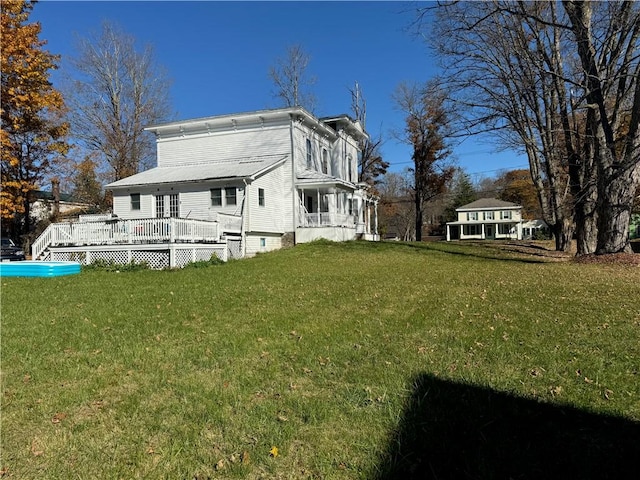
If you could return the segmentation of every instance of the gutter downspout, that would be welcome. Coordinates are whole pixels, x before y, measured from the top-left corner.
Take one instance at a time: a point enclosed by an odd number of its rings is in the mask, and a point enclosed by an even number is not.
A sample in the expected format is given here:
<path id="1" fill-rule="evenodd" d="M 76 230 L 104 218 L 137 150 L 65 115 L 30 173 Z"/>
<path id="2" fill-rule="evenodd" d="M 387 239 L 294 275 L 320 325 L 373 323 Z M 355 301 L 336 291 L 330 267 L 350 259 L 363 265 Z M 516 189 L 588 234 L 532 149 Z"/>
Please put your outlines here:
<path id="1" fill-rule="evenodd" d="M 242 243 L 242 257 L 245 258 L 246 256 L 247 245 L 246 230 L 246 225 L 249 221 L 249 203 L 248 199 L 249 195 L 249 188 L 250 182 L 247 182 L 247 178 L 243 178 L 243 182 L 245 187 L 244 190 L 242 209 L 241 235 Z"/>
<path id="2" fill-rule="evenodd" d="M 295 152 L 294 131 L 294 119 L 293 114 L 290 114 L 290 124 L 291 162 L 292 195 L 292 206 L 293 210 L 292 214 L 293 222 L 292 229 L 293 241 L 293 245 L 296 245 L 296 233 L 298 221 L 298 194 L 296 184 L 296 171 L 295 164 L 296 158 L 294 152 Z"/>

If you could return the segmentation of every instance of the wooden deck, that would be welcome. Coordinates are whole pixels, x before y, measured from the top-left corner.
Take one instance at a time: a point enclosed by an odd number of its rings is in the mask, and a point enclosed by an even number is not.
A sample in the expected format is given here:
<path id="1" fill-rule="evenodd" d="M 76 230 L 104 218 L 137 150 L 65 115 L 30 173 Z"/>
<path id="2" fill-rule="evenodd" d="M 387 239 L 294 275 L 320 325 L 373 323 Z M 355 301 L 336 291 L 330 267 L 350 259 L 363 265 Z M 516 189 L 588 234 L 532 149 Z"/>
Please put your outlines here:
<path id="1" fill-rule="evenodd" d="M 241 235 L 242 217 L 226 215 L 218 215 L 218 222 L 180 218 L 151 218 L 122 220 L 117 218 L 109 218 L 92 221 L 85 218 L 84 221 L 55 223 L 48 226 L 32 246 L 32 259 L 41 259 L 47 250 L 55 247 L 106 246 L 123 245 L 193 243 L 210 244 L 219 243 L 223 235 Z"/>

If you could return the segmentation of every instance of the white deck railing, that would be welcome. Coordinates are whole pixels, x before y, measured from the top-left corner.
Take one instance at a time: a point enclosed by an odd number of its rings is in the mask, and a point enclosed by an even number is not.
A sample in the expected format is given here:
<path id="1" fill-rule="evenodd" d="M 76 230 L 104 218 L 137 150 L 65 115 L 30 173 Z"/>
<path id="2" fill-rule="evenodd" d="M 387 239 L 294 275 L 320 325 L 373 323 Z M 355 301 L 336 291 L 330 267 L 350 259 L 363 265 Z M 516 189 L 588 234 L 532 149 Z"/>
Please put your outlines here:
<path id="1" fill-rule="evenodd" d="M 216 220 L 220 227 L 220 233 L 232 233 L 241 234 L 242 228 L 242 222 L 243 218 L 240 216 L 233 215 L 221 213 L 216 213 Z"/>
<path id="2" fill-rule="evenodd" d="M 49 246 L 70 245 L 104 245 L 128 243 L 196 242 L 219 242 L 221 230 L 218 223 L 209 221 L 177 218 L 154 218 L 150 219 L 120 220 L 116 219 L 101 221 L 56 223 L 49 225 L 32 246 L 32 258 L 37 259 Z"/>
<path id="3" fill-rule="evenodd" d="M 306 213 L 303 215 L 301 227 L 321 227 L 325 226 L 346 227 L 355 227 L 355 218 L 353 215 L 330 212 L 317 212 L 315 213 Z"/>

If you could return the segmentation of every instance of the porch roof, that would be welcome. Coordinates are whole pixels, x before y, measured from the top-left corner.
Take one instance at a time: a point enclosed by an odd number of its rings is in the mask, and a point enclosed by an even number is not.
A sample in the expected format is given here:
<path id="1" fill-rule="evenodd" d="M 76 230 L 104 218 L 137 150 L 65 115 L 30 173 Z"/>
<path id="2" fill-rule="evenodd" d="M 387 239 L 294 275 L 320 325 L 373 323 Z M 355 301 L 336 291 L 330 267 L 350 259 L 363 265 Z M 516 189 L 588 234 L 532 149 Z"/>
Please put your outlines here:
<path id="1" fill-rule="evenodd" d="M 156 167 L 106 185 L 107 189 L 167 183 L 192 182 L 197 182 L 209 180 L 218 180 L 236 178 L 255 179 L 286 160 L 287 155 L 271 155 L 236 158 L 218 162 L 193 164 L 189 165 L 169 167 Z"/>
<path id="2" fill-rule="evenodd" d="M 297 187 L 319 188 L 325 188 L 336 187 L 341 189 L 355 191 L 358 187 L 354 184 L 324 173 L 310 170 L 306 170 L 297 173 L 296 184 Z"/>
<path id="3" fill-rule="evenodd" d="M 446 222 L 446 225 L 453 225 L 451 226 L 460 225 L 480 225 L 485 224 L 483 225 L 506 224 L 515 224 L 522 223 L 521 220 L 509 219 L 495 219 L 493 220 L 489 220 L 467 221 L 460 221 Z"/>

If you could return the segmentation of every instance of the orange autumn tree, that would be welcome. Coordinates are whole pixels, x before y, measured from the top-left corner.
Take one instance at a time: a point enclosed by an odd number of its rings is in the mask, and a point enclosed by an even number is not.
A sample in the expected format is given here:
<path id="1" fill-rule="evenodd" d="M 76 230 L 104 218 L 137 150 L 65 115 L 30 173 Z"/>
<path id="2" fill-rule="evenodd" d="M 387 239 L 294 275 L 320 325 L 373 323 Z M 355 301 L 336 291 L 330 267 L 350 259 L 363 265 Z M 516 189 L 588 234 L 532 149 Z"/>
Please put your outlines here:
<path id="1" fill-rule="evenodd" d="M 4 0 L 1 7 L 0 53 L 1 71 L 1 172 L 0 212 L 3 230 L 15 236 L 30 232 L 30 194 L 50 171 L 57 159 L 65 155 L 69 149 L 66 139 L 68 124 L 63 120 L 64 102 L 60 93 L 54 89 L 49 79 L 50 71 L 56 68 L 59 57 L 43 49 L 46 42 L 39 39 L 41 28 L 39 23 L 27 23 L 33 7 L 33 2 L 21 0 Z"/>

